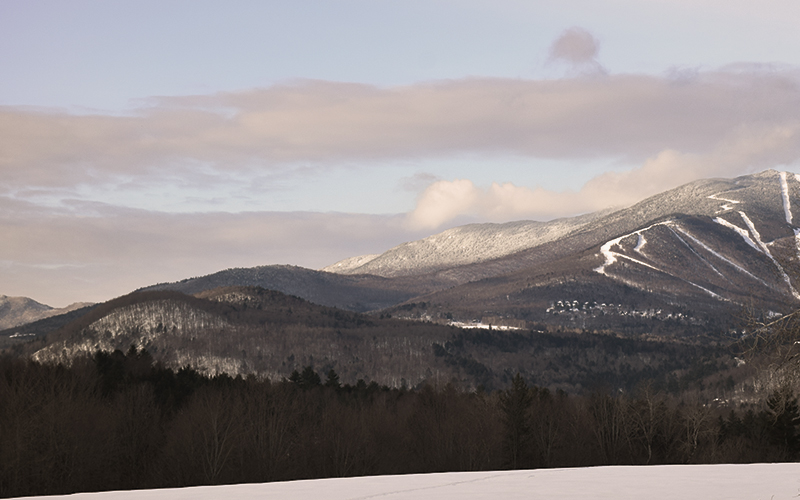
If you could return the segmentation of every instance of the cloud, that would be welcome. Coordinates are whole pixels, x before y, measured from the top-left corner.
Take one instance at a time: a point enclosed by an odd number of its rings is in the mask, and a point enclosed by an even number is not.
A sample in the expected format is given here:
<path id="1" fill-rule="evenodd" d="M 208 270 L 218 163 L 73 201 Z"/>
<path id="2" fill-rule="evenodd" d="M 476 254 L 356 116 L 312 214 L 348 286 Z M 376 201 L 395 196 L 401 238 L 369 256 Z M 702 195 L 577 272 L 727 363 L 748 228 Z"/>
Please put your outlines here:
<path id="1" fill-rule="evenodd" d="M 77 217 L 68 212 L 54 212 L 0 196 L 0 233 L 4 236 L 0 249 L 0 280 L 3 294 L 33 297 L 49 305 L 62 306 L 75 301 L 102 301 L 150 284 L 202 275 L 233 267 L 249 267 L 268 264 L 288 264 L 320 269 L 341 259 L 365 253 L 379 253 L 395 245 L 428 235 L 403 228 L 401 216 L 295 212 L 275 212 L 172 214 L 98 206 L 94 215 Z"/>
<path id="2" fill-rule="evenodd" d="M 344 162 L 374 162 L 450 156 L 465 153 L 571 159 L 619 158 L 632 164 L 668 149 L 704 155 L 742 127 L 781 126 L 800 121 L 800 79 L 794 69 L 737 69 L 701 72 L 691 79 L 636 75 L 610 75 L 595 79 L 532 80 L 472 78 L 388 88 L 332 82 L 306 81 L 235 93 L 157 99 L 130 116 L 85 115 L 0 107 L 0 188 L 13 189 L 91 185 L 122 179 L 141 182 L 194 179 L 199 172 L 209 177 L 268 175 L 286 172 L 287 165 L 303 163 L 331 169 Z M 594 52 L 560 50 L 579 62 Z"/>
<path id="3" fill-rule="evenodd" d="M 158 98 L 128 116 L 78 115 L 58 111 L 0 107 L 0 276 L 4 294 L 26 295 L 60 306 L 71 300 L 103 300 L 158 281 L 182 279 L 229 267 L 284 263 L 320 268 L 348 256 L 381 251 L 470 217 L 475 220 L 547 219 L 632 203 L 663 190 L 705 176 L 732 176 L 782 165 L 796 165 L 800 158 L 800 75 L 795 68 L 741 66 L 663 76 L 612 75 L 544 80 L 469 78 L 388 88 L 348 83 L 301 81 L 246 91 L 202 96 Z M 464 175 L 421 174 L 400 181 L 400 187 L 422 190 L 412 212 L 394 216 L 274 212 L 169 214 L 64 200 L 78 197 L 82 189 L 124 185 L 154 193 L 167 182 L 188 190 L 211 185 L 210 191 L 231 197 L 246 190 L 278 192 L 282 182 L 301 172 L 316 172 L 356 163 L 365 169 L 424 159 L 428 171 L 437 159 L 475 153 L 486 162 L 509 155 L 532 159 L 559 159 L 564 166 L 594 161 L 614 162 L 617 171 L 602 173 L 574 190 L 562 192 L 504 182 L 478 186 Z M 581 33 L 566 33 L 576 44 L 552 48 L 560 60 L 580 64 L 597 60 L 597 41 L 585 39 L 581 48 Z M 47 196 L 63 200 L 55 206 Z"/>
<path id="4" fill-rule="evenodd" d="M 639 167 L 624 172 L 606 172 L 590 180 L 578 190 L 558 192 L 537 188 L 533 189 L 508 183 L 494 183 L 483 189 L 468 180 L 438 181 L 430 185 L 421 195 L 414 210 L 407 215 L 405 223 L 408 228 L 434 230 L 461 216 L 467 215 L 479 220 L 500 222 L 517 219 L 544 220 L 590 212 L 616 206 L 628 206 L 663 191 L 701 178 L 735 176 L 778 166 L 797 165 L 800 160 L 800 121 L 788 125 L 743 127 L 719 144 L 714 150 L 704 154 L 685 153 L 672 149 L 665 149 L 642 163 Z"/>
<path id="5" fill-rule="evenodd" d="M 596 58 L 599 52 L 599 42 L 591 33 L 580 27 L 573 27 L 564 31 L 553 43 L 550 48 L 549 55 L 549 59 L 553 61 L 564 61 L 574 65 L 587 65 L 596 64 Z"/>

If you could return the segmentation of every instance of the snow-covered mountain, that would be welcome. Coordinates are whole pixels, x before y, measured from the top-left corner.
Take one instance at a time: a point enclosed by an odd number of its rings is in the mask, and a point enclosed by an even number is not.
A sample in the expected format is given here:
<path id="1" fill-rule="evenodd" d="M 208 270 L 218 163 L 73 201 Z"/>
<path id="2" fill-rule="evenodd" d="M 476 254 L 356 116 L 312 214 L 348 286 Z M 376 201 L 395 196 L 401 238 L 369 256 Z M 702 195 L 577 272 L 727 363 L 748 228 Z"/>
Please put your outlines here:
<path id="1" fill-rule="evenodd" d="M 45 318 L 62 314 L 90 305 L 87 303 L 76 303 L 64 308 L 54 308 L 26 297 L 11 297 L 0 294 L 0 330 L 4 330 Z"/>
<path id="2" fill-rule="evenodd" d="M 126 349 L 131 345 L 156 348 L 160 360 L 178 367 L 192 359 L 210 372 L 284 374 L 298 363 L 323 360 L 353 377 L 381 377 L 390 385 L 396 380 L 422 380 L 429 368 L 469 372 L 463 379 L 489 386 L 511 359 L 496 354 L 502 336 L 477 334 L 454 340 L 457 330 L 442 325 L 521 328 L 513 346 L 514 364 L 542 377 L 548 368 L 534 358 L 548 348 L 533 345 L 542 339 L 536 331 L 597 332 L 677 338 L 707 336 L 716 342 L 732 332 L 743 310 L 785 312 L 800 305 L 800 192 L 800 176 L 785 172 L 768 171 L 738 178 L 701 180 L 660 194 L 625 209 L 547 223 L 525 222 L 465 226 L 397 247 L 371 259 L 341 264 L 344 274 L 284 266 L 231 269 L 202 277 L 148 287 L 151 293 L 182 292 L 195 297 L 150 295 L 103 304 L 63 328 L 72 332 L 66 336 L 50 335 L 36 359 L 54 360 L 97 349 Z M 309 300 L 286 307 L 256 291 L 261 309 L 236 303 L 223 307 L 208 302 L 219 287 L 256 286 Z M 440 323 L 424 331 L 388 321 L 387 317 Z M 588 373 L 589 360 L 583 366 L 577 351 L 557 353 L 576 363 L 575 373 Z M 342 309 L 375 314 L 344 319 Z M 313 304 L 338 307 L 340 311 L 314 312 Z M 642 369 L 661 365 L 651 356 Z M 638 361 L 625 359 L 619 365 L 637 366 Z M 385 275 L 351 273 L 373 269 Z M 279 315 L 263 312 L 276 307 L 283 308 Z M 553 384 L 566 382 L 551 373 Z M 604 348 L 586 345 L 587 352 Z M 299 352 L 310 357 L 299 362 Z"/>
<path id="3" fill-rule="evenodd" d="M 460 284 L 414 298 L 415 303 L 425 302 L 424 315 L 464 316 L 478 308 L 482 314 L 530 320 L 573 324 L 582 327 L 600 327 L 614 316 L 647 315 L 666 319 L 685 318 L 687 313 L 707 315 L 726 316 L 744 307 L 784 310 L 798 305 L 798 273 L 800 269 L 799 222 L 793 215 L 800 203 L 800 179 L 793 173 L 768 171 L 735 179 L 700 180 L 655 196 L 633 206 L 593 220 L 561 238 L 498 259 L 434 272 L 436 279 L 450 278 Z"/>
<path id="4" fill-rule="evenodd" d="M 295 295 L 316 303 L 364 312 L 380 311 L 405 317 L 439 320 L 475 321 L 485 318 L 517 325 L 520 321 L 552 323 L 580 328 L 615 328 L 635 317 L 640 324 L 638 331 L 654 331 L 656 324 L 685 332 L 687 328 L 724 328 L 723 320 L 742 308 L 779 311 L 798 306 L 800 299 L 800 187 L 800 177 L 792 173 L 770 170 L 733 179 L 709 179 L 696 181 L 651 197 L 631 207 L 547 222 L 520 221 L 501 224 L 475 224 L 454 228 L 418 241 L 408 242 L 378 255 L 352 257 L 319 271 L 290 266 L 265 266 L 248 269 L 231 269 L 207 276 L 151 286 L 145 290 L 176 290 L 192 294 L 222 286 L 259 286 Z"/>
<path id="5" fill-rule="evenodd" d="M 322 269 L 327 272 L 342 274 L 368 274 L 387 277 L 421 274 L 462 265 L 478 263 L 503 257 L 530 248 L 565 237 L 601 217 L 608 212 L 597 212 L 577 217 L 558 219 L 550 222 L 518 221 L 501 224 L 473 224 L 457 227 L 423 239 L 402 244 L 378 255 L 368 255 L 349 258 Z"/>

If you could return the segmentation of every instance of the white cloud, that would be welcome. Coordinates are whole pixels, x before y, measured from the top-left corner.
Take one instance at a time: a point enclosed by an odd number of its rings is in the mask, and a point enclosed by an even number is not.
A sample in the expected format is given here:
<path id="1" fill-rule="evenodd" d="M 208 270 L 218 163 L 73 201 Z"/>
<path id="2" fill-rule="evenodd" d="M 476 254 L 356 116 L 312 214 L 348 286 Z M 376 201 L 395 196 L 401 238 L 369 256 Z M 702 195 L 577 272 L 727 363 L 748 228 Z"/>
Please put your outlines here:
<path id="1" fill-rule="evenodd" d="M 158 99 L 129 116 L 81 115 L 0 106 L 0 280 L 4 294 L 27 295 L 59 306 L 70 300 L 102 300 L 148 284 L 214 272 L 225 267 L 288 263 L 319 268 L 349 256 L 379 252 L 470 216 L 475 220 L 546 219 L 632 203 L 663 190 L 705 176 L 732 176 L 796 162 L 800 159 L 800 74 L 793 68 L 741 66 L 674 76 L 611 75 L 545 80 L 470 78 L 389 88 L 343 83 L 305 81 L 236 93 Z M 80 190 L 122 184 L 155 193 L 165 184 L 191 188 L 191 194 L 213 191 L 232 198 L 248 189 L 273 196 L 281 190 L 275 178 L 287 179 L 300 170 L 319 172 L 349 164 L 378 168 L 396 161 L 411 163 L 424 158 L 426 174 L 398 180 L 411 189 L 426 185 L 410 214 L 393 216 L 293 213 L 167 214 L 100 205 L 43 201 L 79 197 Z M 600 160 L 617 161 L 618 171 L 601 174 L 568 192 L 502 182 L 479 186 L 462 174 L 443 176 L 430 166 L 438 158 L 450 158 L 475 152 L 490 169 L 492 155 L 563 160 L 565 177 L 570 175 L 569 164 Z M 565 34 L 576 44 L 553 49 L 560 59 L 580 64 L 596 62 L 598 43 L 578 32 Z M 38 207 L 21 202 L 37 199 Z M 397 176 L 388 189 L 398 187 Z"/>
<path id="2" fill-rule="evenodd" d="M 725 140 L 720 142 L 714 150 L 705 154 L 687 153 L 666 149 L 643 162 L 639 167 L 623 172 L 607 172 L 592 179 L 576 191 L 555 192 L 539 188 L 533 189 L 508 183 L 495 183 L 484 189 L 477 187 L 470 180 L 440 181 L 432 184 L 422 193 L 414 210 L 405 219 L 409 228 L 434 230 L 462 215 L 469 215 L 478 220 L 503 221 L 518 219 L 544 220 L 594 211 L 614 206 L 628 206 L 660 192 L 701 178 L 736 176 L 778 166 L 792 164 L 800 160 L 800 122 L 783 126 L 742 128 Z"/>
<path id="3" fill-rule="evenodd" d="M 0 107 L 0 184 L 9 189 L 74 186 L 123 179 L 157 182 L 194 179 L 201 172 L 210 182 L 226 173 L 249 176 L 286 171 L 286 164 L 307 162 L 329 169 L 346 162 L 366 162 L 452 156 L 460 153 L 511 154 L 537 158 L 586 159 L 618 156 L 637 163 L 666 149 L 705 154 L 740 128 L 788 126 L 800 119 L 800 78 L 794 69 L 740 69 L 701 73 L 690 79 L 629 75 L 551 80 L 485 79 L 474 78 L 389 88 L 329 82 L 307 81 L 244 92 L 185 98 L 162 98 L 132 116 L 83 116 Z"/>

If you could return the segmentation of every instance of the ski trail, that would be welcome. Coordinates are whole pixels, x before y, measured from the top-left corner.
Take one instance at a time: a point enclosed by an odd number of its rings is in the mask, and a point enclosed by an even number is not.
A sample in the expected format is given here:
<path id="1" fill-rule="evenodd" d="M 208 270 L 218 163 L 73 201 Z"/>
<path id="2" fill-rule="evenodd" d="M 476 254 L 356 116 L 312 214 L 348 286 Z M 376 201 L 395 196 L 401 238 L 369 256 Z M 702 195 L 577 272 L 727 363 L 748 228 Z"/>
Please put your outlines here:
<path id="1" fill-rule="evenodd" d="M 602 245 L 600 251 L 605 258 L 605 262 L 600 266 L 594 269 L 594 271 L 605 275 L 605 268 L 610 265 L 616 262 L 618 257 L 623 258 L 656 270 L 661 271 L 653 266 L 630 257 L 610 250 L 613 246 L 618 245 L 620 241 L 634 235 L 638 235 L 639 239 L 634 250 L 638 248 L 637 252 L 642 253 L 639 251 L 644 245 L 641 233 L 650 229 L 655 226 L 671 223 L 673 221 L 664 221 L 619 237 L 609 241 Z"/>
<path id="2" fill-rule="evenodd" d="M 780 172 L 781 191 L 786 222 L 791 225 L 793 224 L 792 220 L 793 220 L 790 203 L 788 186 L 787 179 L 787 172 Z"/>
<path id="3" fill-rule="evenodd" d="M 644 255 L 642 250 L 646 244 L 646 240 L 643 234 L 639 234 L 637 243 L 633 250 L 642 255 Z"/>
<path id="4" fill-rule="evenodd" d="M 780 174 L 782 198 L 783 198 L 784 209 L 787 223 L 793 226 L 793 216 L 791 210 L 787 176 L 787 172 L 781 172 Z M 798 260 L 800 260 L 800 229 L 793 228 L 793 232 L 795 237 L 795 244 Z M 800 181 L 800 175 L 794 173 L 795 180 Z"/>
<path id="5" fill-rule="evenodd" d="M 797 251 L 798 256 L 798 260 L 800 260 L 800 229 L 794 228 L 793 227 L 793 231 L 795 238 L 795 244 Z"/>
<path id="6" fill-rule="evenodd" d="M 747 230 L 743 229 L 736 225 L 731 223 L 724 219 L 718 217 L 712 220 L 715 222 L 731 229 L 738 233 L 744 240 L 746 243 L 761 253 L 762 249 L 752 240 Z"/>
<path id="7" fill-rule="evenodd" d="M 646 241 L 642 233 L 658 225 L 664 225 L 670 228 L 674 221 L 669 220 L 654 224 L 650 226 L 619 237 L 609 241 L 601 246 L 601 253 L 605 258 L 605 262 L 600 266 L 594 269 L 594 271 L 637 288 L 641 287 L 641 284 L 634 283 L 621 278 L 608 275 L 605 271 L 606 267 L 616 262 L 618 258 L 625 259 L 682 281 L 699 289 L 716 299 L 722 301 L 730 302 L 730 300 L 717 294 L 706 288 L 683 278 L 672 274 L 639 260 L 623 254 L 613 251 L 612 248 L 623 240 L 634 235 L 640 236 L 634 249 L 640 252 Z M 722 276 L 709 262 L 703 259 L 715 271 Z M 684 244 L 689 245 L 678 236 Z M 677 234 L 673 229 L 673 233 Z M 695 251 L 689 247 L 693 252 Z"/>
<path id="8" fill-rule="evenodd" d="M 723 274 L 686 242 L 677 232 L 672 226 L 667 226 L 673 233 L 678 240 L 682 242 L 693 254 L 707 265 L 718 275 L 724 279 L 728 280 Z"/>
<path id="9" fill-rule="evenodd" d="M 705 292 L 714 298 L 715 298 L 722 301 L 730 302 L 730 300 L 715 293 L 701 286 L 687 280 L 684 280 L 685 282 L 698 288 Z"/>
<path id="10" fill-rule="evenodd" d="M 774 257 L 761 239 L 760 235 L 752 222 L 746 214 L 742 210 L 739 213 L 759 245 L 763 250 L 766 256 L 770 258 L 783 277 L 793 295 L 796 299 L 800 300 L 800 293 L 797 292 L 793 286 L 789 277 L 781 265 Z"/>
<path id="11" fill-rule="evenodd" d="M 739 265 L 722 255 L 712 249 L 700 240 L 687 231 L 677 226 L 675 228 L 695 243 L 697 244 L 716 257 L 723 261 L 755 280 L 767 287 L 771 289 L 770 285 L 760 278 L 754 275 Z"/>
<path id="12" fill-rule="evenodd" d="M 716 214 L 732 210 L 734 208 L 733 205 L 741 203 L 740 201 L 723 198 L 721 198 L 717 195 L 724 194 L 721 192 L 706 197 L 709 199 L 714 199 L 712 200 L 727 202 L 719 207 L 721 209 L 714 213 Z"/>
<path id="13" fill-rule="evenodd" d="M 771 258 L 773 258 L 766 244 L 762 240 L 760 234 L 755 227 L 753 223 L 749 218 L 745 212 L 739 211 L 741 217 L 745 223 L 754 239 L 755 242 L 762 251 L 764 253 Z"/>

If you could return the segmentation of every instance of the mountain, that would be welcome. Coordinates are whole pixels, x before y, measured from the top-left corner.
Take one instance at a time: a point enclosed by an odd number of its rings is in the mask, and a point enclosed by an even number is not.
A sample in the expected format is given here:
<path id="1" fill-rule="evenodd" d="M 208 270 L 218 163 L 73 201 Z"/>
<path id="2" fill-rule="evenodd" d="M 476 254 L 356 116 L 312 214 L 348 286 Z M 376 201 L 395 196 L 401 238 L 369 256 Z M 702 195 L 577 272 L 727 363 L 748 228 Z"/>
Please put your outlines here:
<path id="1" fill-rule="evenodd" d="M 229 269 L 201 277 L 192 278 L 173 283 L 163 283 L 142 288 L 136 291 L 148 291 L 171 290 L 192 294 L 221 287 L 234 286 L 257 286 L 301 297 L 317 304 L 361 312 L 382 309 L 414 297 L 422 291 L 434 290 L 435 285 L 430 284 L 422 286 L 416 282 L 404 280 L 392 280 L 377 276 L 369 275 L 345 276 L 293 266 L 274 265 L 251 268 Z"/>
<path id="2" fill-rule="evenodd" d="M 612 212 L 556 221 L 550 227 L 539 223 L 485 224 L 457 228 L 417 242 L 400 245 L 354 269 L 343 270 L 348 273 L 366 269 L 387 276 L 414 276 L 421 284 L 451 283 L 386 310 L 392 313 L 416 318 L 478 320 L 485 317 L 497 324 L 515 324 L 514 320 L 541 322 L 577 328 L 627 328 L 642 333 L 655 331 L 690 332 L 711 329 L 723 330 L 734 325 L 731 319 L 745 309 L 784 311 L 798 305 L 799 223 L 793 213 L 800 203 L 800 181 L 795 174 L 771 171 L 732 179 L 709 179 L 694 182 L 652 197 L 633 206 Z M 518 243 L 527 230 L 533 245 L 486 260 L 482 255 L 463 265 L 457 249 L 477 246 L 474 235 L 480 234 L 494 252 L 519 248 Z M 534 227 L 542 231 L 537 240 Z"/>
<path id="3" fill-rule="evenodd" d="M 145 349 L 159 362 L 175 369 L 189 365 L 206 374 L 253 375 L 278 380 L 289 377 L 293 371 L 310 365 L 323 374 L 334 368 L 343 382 L 354 384 L 359 378 L 393 387 L 416 386 L 427 381 L 436 385 L 454 380 L 465 387 L 503 388 L 517 372 L 540 385 L 578 393 L 601 383 L 631 390 L 645 375 L 664 384 L 689 384 L 709 375 L 715 375 L 734 366 L 732 355 L 718 346 L 647 339 L 627 339 L 609 335 L 583 335 L 540 331 L 463 329 L 425 322 L 370 316 L 314 304 L 302 299 L 257 287 L 225 287 L 189 295 L 173 291 L 136 292 L 99 305 L 56 331 L 25 346 L 34 361 L 69 364 L 77 358 L 103 351 Z"/>
<path id="4" fill-rule="evenodd" d="M 340 274 L 367 274 L 386 277 L 391 277 L 424 274 L 463 265 L 480 263 L 510 255 L 523 250 L 561 239 L 603 216 L 604 212 L 597 212 L 586 215 L 547 222 L 519 221 L 500 224 L 473 224 L 457 227 L 423 239 L 402 244 L 382 254 L 349 258 L 322 269 L 322 271 Z"/>
<path id="5" fill-rule="evenodd" d="M 699 180 L 649 198 L 631 207 L 545 222 L 520 221 L 503 224 L 475 224 L 454 228 L 418 241 L 405 243 L 378 255 L 354 257 L 317 271 L 294 266 L 264 266 L 246 269 L 230 269 L 206 276 L 146 287 L 140 291 L 172 290 L 191 294 L 226 286 L 257 286 L 294 295 L 317 304 L 354 311 L 447 323 L 453 322 L 598 331 L 609 330 L 629 334 L 697 335 L 713 331 L 719 335 L 739 326 L 742 311 L 781 312 L 797 307 L 800 297 L 797 275 L 800 268 L 800 223 L 794 215 L 800 205 L 800 181 L 795 174 L 771 170 L 738 178 Z"/>
<path id="6" fill-rule="evenodd" d="M 308 365 L 322 372 L 334 368 L 344 380 L 371 379 L 391 386 L 455 379 L 470 386 L 503 387 L 517 370 L 541 385 L 578 392 L 602 379 L 610 386 L 631 388 L 644 374 L 667 383 L 692 373 L 724 373 L 736 364 L 722 347 L 741 337 L 745 312 L 770 315 L 791 310 L 800 304 L 800 224 L 794 215 L 800 205 L 800 176 L 784 172 L 769 171 L 732 179 L 703 179 L 657 195 L 628 208 L 545 223 L 523 221 L 504 224 L 473 224 L 395 247 L 378 256 L 355 257 L 321 272 L 287 265 L 226 270 L 206 276 L 157 285 L 94 307 L 51 328 L 38 330 L 38 340 L 25 348 L 41 361 L 66 361 L 98 349 L 147 348 L 160 361 L 176 368 L 189 363 L 209 373 L 250 374 L 279 378 Z"/>
<path id="7" fill-rule="evenodd" d="M 66 313 L 90 305 L 87 303 L 75 303 L 63 308 L 54 308 L 26 297 L 11 297 L 0 294 L 0 330 L 9 329 L 21 325 L 34 322 L 41 319 Z"/>

